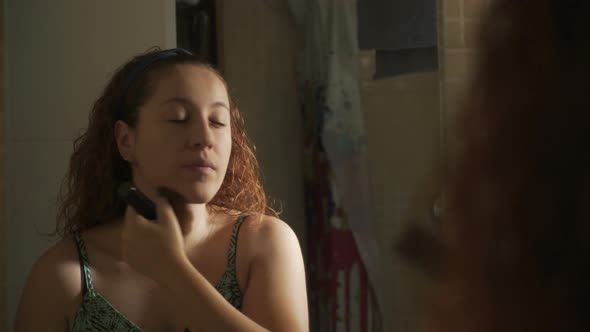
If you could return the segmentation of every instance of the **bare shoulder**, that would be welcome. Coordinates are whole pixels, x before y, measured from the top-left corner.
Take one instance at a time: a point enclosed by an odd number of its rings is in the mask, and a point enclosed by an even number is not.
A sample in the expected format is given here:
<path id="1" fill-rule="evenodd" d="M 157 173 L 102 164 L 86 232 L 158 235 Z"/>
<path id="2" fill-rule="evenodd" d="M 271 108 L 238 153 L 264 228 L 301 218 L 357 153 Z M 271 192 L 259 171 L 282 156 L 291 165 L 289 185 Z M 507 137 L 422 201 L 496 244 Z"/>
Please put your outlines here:
<path id="1" fill-rule="evenodd" d="M 81 297 L 81 274 L 77 251 L 72 238 L 63 238 L 48 249 L 34 262 L 21 296 L 16 319 L 16 330 L 30 330 L 32 324 L 44 322 L 50 326 L 63 326 L 74 305 Z M 36 321 L 31 319 L 36 317 Z"/>
<path id="2" fill-rule="evenodd" d="M 256 237 L 260 240 L 266 237 L 270 237 L 269 241 L 277 237 L 286 236 L 295 236 L 295 234 L 289 225 L 284 221 L 276 217 L 265 215 L 247 215 L 241 228 L 245 230 L 249 235 Z"/>
<path id="3" fill-rule="evenodd" d="M 39 280 L 41 282 L 61 287 L 60 292 L 66 292 L 66 294 L 74 294 L 80 292 L 81 280 L 80 266 L 78 253 L 73 239 L 66 237 L 61 239 L 42 254 L 33 265 L 30 275 L 30 280 L 35 281 Z"/>
<path id="4" fill-rule="evenodd" d="M 252 254 L 249 267 L 248 282 L 244 292 L 242 312 L 261 325 L 272 331 L 308 331 L 308 322 L 305 271 L 304 263 L 298 239 L 295 233 L 288 224 L 277 218 L 266 216 L 250 216 L 245 224 L 249 250 Z"/>
<path id="5" fill-rule="evenodd" d="M 257 257 L 273 255 L 274 253 L 279 254 L 285 253 L 285 251 L 294 253 L 300 251 L 299 242 L 295 233 L 287 223 L 280 219 L 275 217 L 264 215 L 252 215 L 247 217 L 242 227 L 241 233 L 246 233 L 243 235 L 247 240 L 247 245 L 250 253 Z"/>

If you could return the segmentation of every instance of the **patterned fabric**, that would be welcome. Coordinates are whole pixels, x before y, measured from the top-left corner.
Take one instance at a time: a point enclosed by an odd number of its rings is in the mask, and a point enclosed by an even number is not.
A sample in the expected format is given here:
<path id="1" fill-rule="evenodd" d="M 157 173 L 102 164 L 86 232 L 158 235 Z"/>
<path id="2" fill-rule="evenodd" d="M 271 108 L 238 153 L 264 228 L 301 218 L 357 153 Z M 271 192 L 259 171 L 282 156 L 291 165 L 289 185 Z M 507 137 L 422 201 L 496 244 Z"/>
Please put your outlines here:
<path id="1" fill-rule="evenodd" d="M 142 329 L 128 319 L 113 306 L 93 288 L 91 270 L 85 246 L 83 241 L 79 232 L 75 230 L 73 237 L 78 250 L 81 268 L 83 300 L 73 321 L 71 332 L 100 332 L 104 331 L 115 332 L 142 332 Z M 242 304 L 242 294 L 237 281 L 236 266 L 237 241 L 240 227 L 244 220 L 245 215 L 241 215 L 235 223 L 230 242 L 227 268 L 221 279 L 215 287 L 222 296 L 233 306 L 239 310 Z"/>
<path id="2" fill-rule="evenodd" d="M 237 309 L 241 309 L 242 301 L 242 294 L 237 281 L 236 257 L 237 251 L 237 243 L 239 230 L 245 215 L 241 215 L 235 225 L 230 242 L 228 261 L 227 268 L 222 277 L 215 287 L 224 298 Z"/>

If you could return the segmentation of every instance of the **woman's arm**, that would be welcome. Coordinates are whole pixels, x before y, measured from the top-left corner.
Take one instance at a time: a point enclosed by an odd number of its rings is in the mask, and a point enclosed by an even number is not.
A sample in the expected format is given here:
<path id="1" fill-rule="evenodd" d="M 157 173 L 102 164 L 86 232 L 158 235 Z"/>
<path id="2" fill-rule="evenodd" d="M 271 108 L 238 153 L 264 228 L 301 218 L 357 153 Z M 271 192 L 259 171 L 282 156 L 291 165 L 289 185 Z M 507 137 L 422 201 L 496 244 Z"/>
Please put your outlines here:
<path id="1" fill-rule="evenodd" d="M 289 226 L 282 221 L 275 218 L 266 217 L 254 235 L 251 243 L 255 245 L 255 256 L 251 264 L 248 283 L 244 292 L 242 312 L 249 317 L 272 331 L 309 331 L 306 281 L 304 265 L 302 254 L 296 235 Z"/>
<path id="2" fill-rule="evenodd" d="M 247 287 L 244 291 L 242 312 L 237 310 L 223 298 L 191 264 L 188 260 L 178 265 L 178 270 L 170 270 L 163 281 L 164 286 L 178 303 L 179 316 L 186 319 L 187 328 L 191 331 L 293 331 L 308 331 L 308 314 L 304 267 L 300 248 L 296 237 L 291 228 L 278 219 L 266 217 L 251 234 L 243 234 L 248 237 L 248 250 L 254 250 Z"/>

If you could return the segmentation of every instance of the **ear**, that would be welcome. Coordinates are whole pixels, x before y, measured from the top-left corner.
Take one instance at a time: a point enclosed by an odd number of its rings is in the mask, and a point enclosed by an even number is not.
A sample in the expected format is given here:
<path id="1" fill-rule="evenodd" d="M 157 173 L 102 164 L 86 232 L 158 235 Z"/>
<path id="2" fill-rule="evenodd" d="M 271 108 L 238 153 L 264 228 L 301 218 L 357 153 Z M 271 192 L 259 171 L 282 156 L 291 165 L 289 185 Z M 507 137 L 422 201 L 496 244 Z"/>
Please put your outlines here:
<path id="1" fill-rule="evenodd" d="M 125 160 L 129 162 L 133 161 L 134 158 L 133 153 L 135 145 L 135 134 L 134 129 L 128 126 L 124 121 L 118 120 L 115 124 L 114 132 L 115 138 L 120 155 Z"/>

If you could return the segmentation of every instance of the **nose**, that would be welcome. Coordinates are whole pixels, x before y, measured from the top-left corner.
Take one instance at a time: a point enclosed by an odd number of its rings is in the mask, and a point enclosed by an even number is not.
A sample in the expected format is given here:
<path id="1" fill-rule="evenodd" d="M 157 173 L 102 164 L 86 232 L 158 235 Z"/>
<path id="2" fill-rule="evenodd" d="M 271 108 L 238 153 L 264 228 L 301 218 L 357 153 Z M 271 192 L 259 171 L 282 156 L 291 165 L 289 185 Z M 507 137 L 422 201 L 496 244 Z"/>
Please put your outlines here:
<path id="1" fill-rule="evenodd" d="M 211 126 L 208 119 L 201 117 L 195 117 L 193 122 L 189 128 L 189 147 L 207 148 L 213 146 L 213 135 Z"/>

